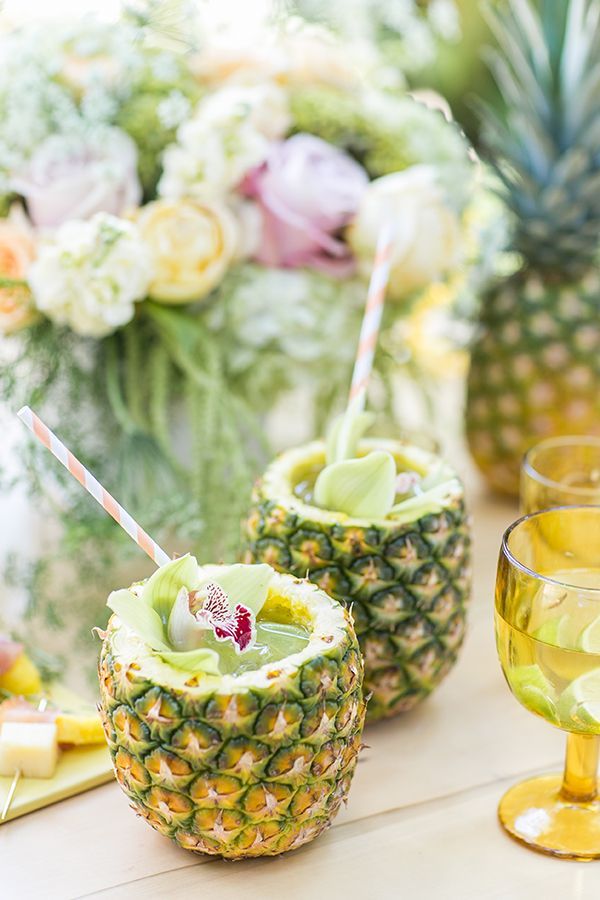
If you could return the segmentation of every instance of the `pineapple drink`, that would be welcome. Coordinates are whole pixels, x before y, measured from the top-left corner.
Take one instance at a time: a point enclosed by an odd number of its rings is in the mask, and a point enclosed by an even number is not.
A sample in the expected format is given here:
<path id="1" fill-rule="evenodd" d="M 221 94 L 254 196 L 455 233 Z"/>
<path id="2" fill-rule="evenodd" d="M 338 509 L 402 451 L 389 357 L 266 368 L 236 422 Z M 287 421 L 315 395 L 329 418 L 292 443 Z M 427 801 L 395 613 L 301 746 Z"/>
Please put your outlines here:
<path id="1" fill-rule="evenodd" d="M 462 487 L 453 470 L 435 455 L 402 442 L 368 438 L 340 455 L 348 468 L 378 455 L 392 457 L 392 485 L 388 513 L 377 513 L 376 473 L 366 472 L 358 497 L 358 514 L 343 513 L 334 502 L 316 505 L 314 494 L 316 482 L 334 455 L 331 436 L 327 447 L 319 441 L 282 453 L 269 467 L 254 489 L 253 504 L 244 526 L 247 562 L 266 562 L 278 569 L 308 578 L 351 610 L 365 662 L 365 694 L 371 694 L 367 713 L 371 720 L 407 711 L 433 690 L 455 662 L 464 634 L 469 585 L 469 532 Z"/>
<path id="2" fill-rule="evenodd" d="M 346 798 L 360 747 L 365 707 L 361 688 L 363 664 L 349 614 L 311 583 L 274 572 L 268 565 L 201 567 L 189 555 L 161 567 L 148 582 L 112 594 L 108 602 L 114 612 L 104 638 L 99 667 L 103 721 L 118 781 L 141 815 L 157 830 L 184 848 L 235 859 L 278 854 L 310 841 L 326 828 Z"/>
<path id="3" fill-rule="evenodd" d="M 598 768 L 600 741 L 600 506 L 566 506 L 541 510 L 517 520 L 505 533 L 500 552 L 496 583 L 496 632 L 498 651 L 504 674 L 515 697 L 528 709 L 567 733 L 567 749 L 563 774 L 547 774 L 527 779 L 511 787 L 502 797 L 498 811 L 500 822 L 512 837 L 530 847 L 554 856 L 583 860 L 600 858 L 600 798 L 598 794 Z"/>

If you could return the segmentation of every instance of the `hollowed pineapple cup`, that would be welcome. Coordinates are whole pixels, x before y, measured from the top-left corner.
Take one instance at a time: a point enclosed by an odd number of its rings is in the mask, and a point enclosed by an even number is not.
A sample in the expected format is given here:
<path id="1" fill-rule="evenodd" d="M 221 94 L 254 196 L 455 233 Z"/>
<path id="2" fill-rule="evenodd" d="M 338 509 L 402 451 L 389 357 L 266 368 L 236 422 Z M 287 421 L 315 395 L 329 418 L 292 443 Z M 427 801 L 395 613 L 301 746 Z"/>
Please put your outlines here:
<path id="1" fill-rule="evenodd" d="M 136 810 L 152 827 L 186 849 L 235 859 L 279 854 L 307 843 L 327 828 L 347 795 L 361 745 L 365 708 L 362 691 L 362 663 L 355 632 L 347 612 L 310 582 L 276 574 L 261 614 L 276 620 L 283 615 L 304 627 L 310 634 L 308 645 L 299 653 L 240 675 L 192 675 L 167 664 L 113 614 L 110 621 L 99 661 L 102 717 L 117 779 Z M 205 567 L 217 574 L 219 567 Z"/>
<path id="2" fill-rule="evenodd" d="M 254 489 L 253 504 L 244 526 L 246 562 L 267 562 L 275 568 L 308 578 L 351 610 L 365 662 L 365 696 L 369 695 L 368 720 L 391 716 L 412 708 L 435 688 L 454 664 L 465 633 L 466 605 L 470 588 L 469 563 L 470 540 L 462 488 L 458 480 L 436 512 L 411 519 L 356 519 L 303 502 L 293 491 L 303 474 L 325 464 L 324 443 L 315 442 L 284 452 L 272 463 Z M 404 460 L 412 459 L 417 470 L 429 471 L 440 462 L 437 456 L 419 448 L 396 441 L 372 439 L 363 441 L 360 450 L 383 449 Z"/>

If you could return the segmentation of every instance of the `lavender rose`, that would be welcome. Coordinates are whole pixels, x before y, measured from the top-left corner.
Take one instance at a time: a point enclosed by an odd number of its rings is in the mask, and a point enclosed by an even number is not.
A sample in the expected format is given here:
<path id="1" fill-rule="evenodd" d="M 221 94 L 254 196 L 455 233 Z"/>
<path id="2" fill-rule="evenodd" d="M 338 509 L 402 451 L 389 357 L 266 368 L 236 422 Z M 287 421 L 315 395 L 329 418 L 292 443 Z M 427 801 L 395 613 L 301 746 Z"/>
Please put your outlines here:
<path id="1" fill-rule="evenodd" d="M 255 199 L 261 213 L 262 231 L 259 248 L 255 255 L 256 260 L 271 267 L 309 267 L 342 277 L 352 273 L 354 262 L 350 249 L 338 236 L 339 231 L 352 220 L 368 183 L 368 176 L 362 167 L 348 155 L 317 137 L 307 134 L 297 134 L 284 141 L 273 143 L 266 161 L 249 175 L 242 187 L 246 195 Z"/>
<path id="2" fill-rule="evenodd" d="M 106 126 L 87 137 L 75 135 L 52 135 L 41 144 L 22 171 L 15 174 L 11 187 L 25 198 L 30 218 L 35 226 L 53 228 L 69 220 L 84 220 L 101 211 L 119 215 L 140 203 L 141 189 L 137 174 L 137 149 L 130 137 L 120 129 Z"/>

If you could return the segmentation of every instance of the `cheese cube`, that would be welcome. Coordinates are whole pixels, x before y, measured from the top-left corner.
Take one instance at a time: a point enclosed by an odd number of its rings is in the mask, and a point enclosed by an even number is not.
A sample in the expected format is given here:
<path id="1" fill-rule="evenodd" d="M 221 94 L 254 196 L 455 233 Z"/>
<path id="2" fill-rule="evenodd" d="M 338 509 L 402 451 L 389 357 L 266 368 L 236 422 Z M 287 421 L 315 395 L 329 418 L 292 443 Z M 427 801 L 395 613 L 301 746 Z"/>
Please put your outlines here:
<path id="1" fill-rule="evenodd" d="M 22 777 L 41 778 L 49 778 L 53 776 L 58 759 L 57 729 L 55 723 L 4 722 L 0 730 L 0 775 L 12 777 L 16 771 L 20 769 Z"/>

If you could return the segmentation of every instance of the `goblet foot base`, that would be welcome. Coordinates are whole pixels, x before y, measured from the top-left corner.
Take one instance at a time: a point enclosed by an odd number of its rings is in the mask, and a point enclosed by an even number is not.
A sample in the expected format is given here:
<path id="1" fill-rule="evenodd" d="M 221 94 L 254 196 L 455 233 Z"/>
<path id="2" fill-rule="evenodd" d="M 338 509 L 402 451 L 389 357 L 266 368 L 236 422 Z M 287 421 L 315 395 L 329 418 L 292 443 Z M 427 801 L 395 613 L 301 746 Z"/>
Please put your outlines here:
<path id="1" fill-rule="evenodd" d="M 509 789 L 501 799 L 498 809 L 500 823 L 512 838 L 534 850 L 557 857 L 582 861 L 600 858 L 600 800 L 596 799 L 585 802 L 571 801 L 561 793 L 563 775 L 548 775 L 534 778 L 520 783 Z"/>

